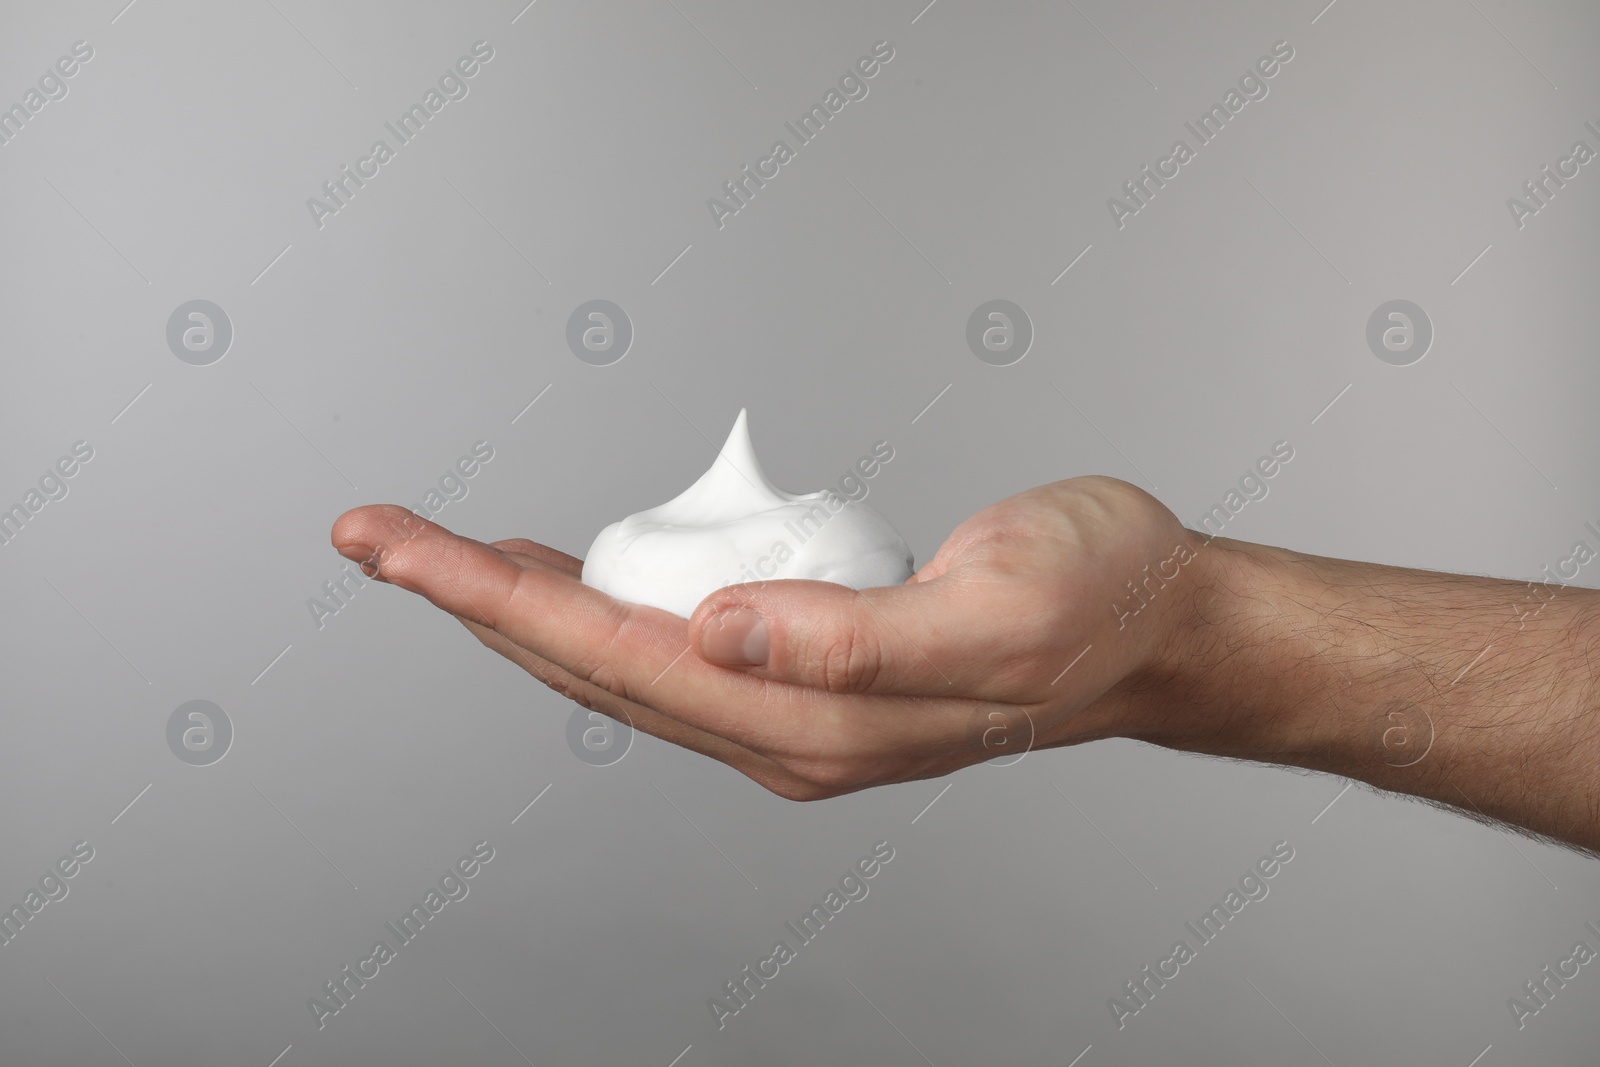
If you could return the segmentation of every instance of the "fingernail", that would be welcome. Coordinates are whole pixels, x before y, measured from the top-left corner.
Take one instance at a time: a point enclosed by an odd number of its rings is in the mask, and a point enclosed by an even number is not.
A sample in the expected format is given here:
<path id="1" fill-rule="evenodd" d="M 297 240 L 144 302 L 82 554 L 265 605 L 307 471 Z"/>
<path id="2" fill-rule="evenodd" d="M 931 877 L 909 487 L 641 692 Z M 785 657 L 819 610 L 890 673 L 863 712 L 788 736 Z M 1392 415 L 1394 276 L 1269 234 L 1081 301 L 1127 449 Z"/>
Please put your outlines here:
<path id="1" fill-rule="evenodd" d="M 368 546 L 357 543 L 350 543 L 340 547 L 336 550 L 346 558 L 357 563 L 368 577 L 376 577 L 378 570 L 378 559 L 375 550 Z"/>
<path id="2" fill-rule="evenodd" d="M 730 666 L 752 666 L 765 664 L 769 656 L 768 632 L 764 619 L 756 613 L 742 608 L 731 608 L 715 614 L 703 629 L 701 640 L 701 654 L 709 661 Z"/>

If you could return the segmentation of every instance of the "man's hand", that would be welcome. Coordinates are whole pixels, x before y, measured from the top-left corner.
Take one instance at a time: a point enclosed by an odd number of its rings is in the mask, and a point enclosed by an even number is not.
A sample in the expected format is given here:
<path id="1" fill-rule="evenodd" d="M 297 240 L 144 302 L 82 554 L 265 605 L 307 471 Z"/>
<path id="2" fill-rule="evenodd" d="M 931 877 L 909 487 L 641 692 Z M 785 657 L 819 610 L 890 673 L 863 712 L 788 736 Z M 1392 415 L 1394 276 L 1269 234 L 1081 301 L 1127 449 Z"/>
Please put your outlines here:
<path id="1" fill-rule="evenodd" d="M 724 588 L 706 597 L 690 619 L 617 601 L 580 583 L 581 561 L 527 540 L 475 543 L 393 506 L 355 508 L 334 525 L 334 545 L 366 569 L 456 615 L 479 639 L 565 696 L 670 741 L 722 760 L 785 798 L 820 799 L 876 785 L 941 775 L 993 757 L 1120 735 L 1181 750 L 1330 771 L 1600 852 L 1600 591 L 1425 572 L 1306 555 L 1190 532 L 1158 501 L 1127 483 L 1090 476 L 1038 487 L 991 506 L 959 526 L 932 559 L 901 587 L 856 591 L 822 582 L 776 581 Z"/>
<path id="2" fill-rule="evenodd" d="M 886 783 L 936 776 L 997 756 L 1153 729 L 1138 698 L 1175 673 L 1185 647 L 1194 581 L 1178 571 L 1200 551 L 1202 542 L 1155 499 L 1125 482 L 1089 476 L 1032 489 L 987 508 L 957 528 L 935 556 L 901 587 L 856 591 L 826 582 L 776 581 L 724 588 L 707 597 L 688 621 L 661 610 L 622 603 L 580 583 L 581 560 L 527 540 L 476 543 L 392 505 L 357 508 L 337 520 L 332 540 L 340 552 L 389 583 L 420 594 L 457 617 L 484 643 L 563 695 L 657 736 L 724 761 L 785 798 L 818 799 Z"/>

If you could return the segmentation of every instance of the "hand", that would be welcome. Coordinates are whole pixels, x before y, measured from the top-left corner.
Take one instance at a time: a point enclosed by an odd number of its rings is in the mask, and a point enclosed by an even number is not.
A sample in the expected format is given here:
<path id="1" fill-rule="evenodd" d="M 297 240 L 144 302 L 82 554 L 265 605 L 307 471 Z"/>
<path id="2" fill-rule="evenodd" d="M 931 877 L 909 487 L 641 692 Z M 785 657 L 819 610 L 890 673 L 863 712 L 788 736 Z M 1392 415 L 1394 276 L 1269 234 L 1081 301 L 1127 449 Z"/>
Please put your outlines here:
<path id="1" fill-rule="evenodd" d="M 728 587 L 710 594 L 687 621 L 663 610 L 623 603 L 580 583 L 581 560 L 529 540 L 473 542 L 391 504 L 353 509 L 335 522 L 334 547 L 381 580 L 417 593 L 458 618 L 479 640 L 566 697 L 647 732 L 725 762 L 775 793 L 796 800 L 820 799 L 882 784 L 938 776 L 999 755 L 1120 735 L 1143 736 L 1161 716 L 1145 698 L 1177 669 L 1199 579 L 1174 572 L 1188 566 L 1202 545 L 1162 504 L 1134 486 L 1107 477 L 1084 477 L 1035 488 L 988 507 L 957 527 L 935 556 L 902 586 L 856 591 L 829 583 L 782 580 Z"/>

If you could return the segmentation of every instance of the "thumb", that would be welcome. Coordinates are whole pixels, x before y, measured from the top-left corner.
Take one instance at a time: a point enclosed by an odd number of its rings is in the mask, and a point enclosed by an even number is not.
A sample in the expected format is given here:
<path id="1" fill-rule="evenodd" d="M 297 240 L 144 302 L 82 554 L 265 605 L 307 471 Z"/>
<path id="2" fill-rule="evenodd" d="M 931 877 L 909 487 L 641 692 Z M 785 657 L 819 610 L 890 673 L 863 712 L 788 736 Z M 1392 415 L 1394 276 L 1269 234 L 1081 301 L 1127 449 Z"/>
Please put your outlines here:
<path id="1" fill-rule="evenodd" d="M 708 596 L 691 616 L 688 639 L 704 660 L 721 666 L 738 668 L 757 676 L 840 693 L 873 693 L 907 695 L 959 695 L 985 675 L 964 632 L 974 621 L 962 618 L 950 600 L 950 586 L 935 581 L 861 590 L 821 581 L 782 580 L 727 587 Z"/>

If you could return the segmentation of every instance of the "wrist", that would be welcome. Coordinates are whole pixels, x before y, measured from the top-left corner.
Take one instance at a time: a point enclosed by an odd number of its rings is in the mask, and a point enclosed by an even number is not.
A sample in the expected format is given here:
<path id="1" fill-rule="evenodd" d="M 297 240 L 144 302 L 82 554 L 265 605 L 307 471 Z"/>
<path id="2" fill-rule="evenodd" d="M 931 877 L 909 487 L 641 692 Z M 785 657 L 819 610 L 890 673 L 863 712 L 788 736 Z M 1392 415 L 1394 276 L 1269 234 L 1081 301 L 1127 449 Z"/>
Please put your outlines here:
<path id="1" fill-rule="evenodd" d="M 1185 597 L 1177 598 L 1157 656 L 1123 691 L 1119 734 L 1169 748 L 1330 772 L 1453 805 L 1600 852 L 1600 786 L 1592 771 L 1600 757 L 1600 678 L 1600 591 L 1422 571 L 1298 554 L 1265 546 L 1212 538 L 1186 570 L 1195 578 Z"/>
<path id="2" fill-rule="evenodd" d="M 1189 579 L 1180 596 L 1173 598 L 1162 641 L 1137 684 L 1128 737 L 1179 750 L 1282 763 L 1304 763 L 1311 753 L 1336 742 L 1318 729 L 1318 718 L 1311 704 L 1283 691 L 1288 674 L 1302 683 L 1321 670 L 1333 675 L 1336 669 L 1307 645 L 1296 658 L 1293 643 L 1324 614 L 1319 603 L 1327 588 L 1288 552 L 1225 538 L 1208 538 L 1192 532 L 1194 557 L 1185 570 Z"/>

